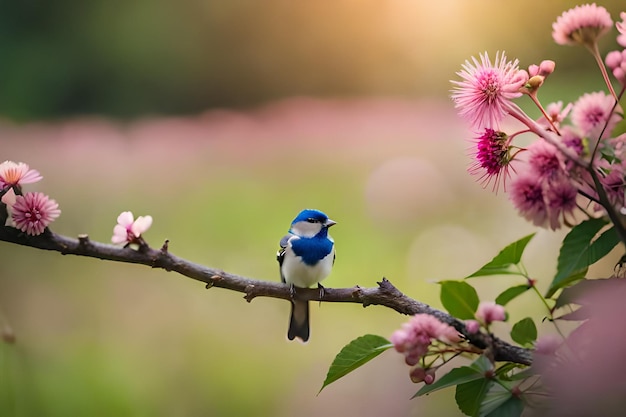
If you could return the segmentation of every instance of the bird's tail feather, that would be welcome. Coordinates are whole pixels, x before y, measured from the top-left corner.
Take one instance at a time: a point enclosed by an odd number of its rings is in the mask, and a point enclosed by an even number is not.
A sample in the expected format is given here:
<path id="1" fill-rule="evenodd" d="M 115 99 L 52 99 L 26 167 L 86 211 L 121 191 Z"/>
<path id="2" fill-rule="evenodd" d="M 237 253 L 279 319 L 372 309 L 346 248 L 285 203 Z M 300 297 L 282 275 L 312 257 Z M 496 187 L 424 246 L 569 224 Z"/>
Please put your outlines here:
<path id="1" fill-rule="evenodd" d="M 288 339 L 292 340 L 297 337 L 301 339 L 304 343 L 308 341 L 310 332 L 309 323 L 309 302 L 305 300 L 292 300 L 292 304 L 291 315 L 288 333 Z"/>

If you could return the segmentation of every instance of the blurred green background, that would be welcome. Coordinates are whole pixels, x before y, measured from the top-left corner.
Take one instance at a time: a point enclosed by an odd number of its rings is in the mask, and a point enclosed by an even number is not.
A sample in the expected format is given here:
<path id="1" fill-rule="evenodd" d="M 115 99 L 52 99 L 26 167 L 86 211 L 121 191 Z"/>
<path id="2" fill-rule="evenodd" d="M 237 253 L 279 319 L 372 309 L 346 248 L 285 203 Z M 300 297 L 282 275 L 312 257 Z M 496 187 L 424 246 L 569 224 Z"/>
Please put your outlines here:
<path id="1" fill-rule="evenodd" d="M 259 279 L 279 280 L 274 250 L 294 215 L 305 206 L 322 209 L 339 223 L 332 231 L 338 252 L 335 270 L 324 284 L 330 287 L 373 286 L 384 276 L 410 296 L 439 307 L 437 280 L 464 277 L 492 258 L 503 246 L 535 229 L 516 216 L 505 195 L 486 192 L 466 172 L 471 134 L 458 119 L 448 98 L 450 83 L 464 60 L 483 51 L 505 50 L 525 66 L 548 58 L 557 61 L 557 69 L 539 96 L 547 101 L 573 100 L 582 93 L 603 88 L 592 59 L 583 49 L 558 46 L 551 41 L 551 22 L 574 2 L 419 1 L 166 1 L 3 2 L 0 11 L 0 160 L 24 161 L 42 173 L 44 181 L 26 187 L 47 193 L 59 203 L 63 215 L 52 225 L 56 232 L 72 236 L 87 232 L 93 240 L 109 241 L 117 215 L 124 210 L 155 217 L 152 229 L 144 236 L 153 247 L 169 239 L 171 252 L 190 260 Z M 280 416 L 377 415 L 457 416 L 452 391 L 409 401 L 419 387 L 411 383 L 401 356 L 391 351 L 316 395 L 334 356 L 348 341 L 368 332 L 388 337 L 406 318 L 383 308 L 344 304 L 312 305 L 312 337 L 306 345 L 285 340 L 290 305 L 283 301 L 262 298 L 246 304 L 240 294 L 218 289 L 205 290 L 202 284 L 167 272 L 142 267 L 66 256 L 0 243 L 0 325 L 13 328 L 17 342 L 0 345 L 0 415 L 15 416 Z M 540 231 L 529 247 L 527 267 L 546 288 L 553 274 L 559 242 L 565 232 Z M 510 304 L 511 320 L 543 316 L 538 300 L 523 297 Z M 492 299 L 513 281 L 499 277 L 475 282 L 483 299 Z M 621 1 L 602 2 L 617 19 Z M 612 35 L 601 43 L 605 51 L 616 46 Z M 599 274 L 609 274 L 612 265 L 598 266 Z"/>

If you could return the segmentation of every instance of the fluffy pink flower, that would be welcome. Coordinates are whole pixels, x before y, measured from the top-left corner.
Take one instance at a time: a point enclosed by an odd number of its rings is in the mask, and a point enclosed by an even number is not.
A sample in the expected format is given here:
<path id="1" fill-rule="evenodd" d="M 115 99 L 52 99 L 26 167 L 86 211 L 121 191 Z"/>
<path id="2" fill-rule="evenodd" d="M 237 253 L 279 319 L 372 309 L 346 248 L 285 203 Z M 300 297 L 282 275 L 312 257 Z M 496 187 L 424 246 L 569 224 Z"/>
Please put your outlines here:
<path id="1" fill-rule="evenodd" d="M 132 212 L 127 211 L 120 214 L 117 219 L 117 224 L 114 228 L 112 239 L 111 239 L 114 244 L 123 244 L 140 243 L 140 236 L 149 229 L 152 223 L 152 216 L 140 216 L 135 220 Z"/>
<path id="2" fill-rule="evenodd" d="M 453 90 L 451 96 L 461 117 L 465 118 L 475 129 L 480 130 L 484 128 L 498 129 L 500 121 L 508 114 L 508 107 L 512 99 L 521 96 L 520 89 L 528 79 L 527 72 L 518 68 L 518 60 L 508 61 L 504 52 L 498 52 L 492 65 L 487 53 L 480 54 L 480 62 L 472 56 L 472 62 L 466 61 L 461 70 L 457 74 L 464 80 L 451 82 L 457 86 Z"/>
<path id="3" fill-rule="evenodd" d="M 548 212 L 544 197 L 543 187 L 541 179 L 537 174 L 531 173 L 527 173 L 524 175 L 520 175 L 512 182 L 510 192 L 510 198 L 514 206 L 523 217 L 532 222 L 534 225 L 541 226 L 545 225 L 548 218 Z"/>
<path id="4" fill-rule="evenodd" d="M 397 352 L 404 354 L 406 363 L 411 366 L 417 364 L 422 357 L 426 354 L 431 343 L 431 339 L 436 339 L 446 343 L 459 343 L 462 339 L 460 334 L 452 327 L 427 314 L 417 314 L 410 319 L 409 322 L 403 324 L 401 329 L 394 332 L 390 338 Z"/>
<path id="5" fill-rule="evenodd" d="M 621 22 L 616 22 L 616 27 L 619 33 L 617 40 L 618 44 L 625 48 L 626 48 L 626 12 L 621 12 L 620 14 Z"/>
<path id="6" fill-rule="evenodd" d="M 563 174 L 564 174 L 564 163 L 562 155 L 554 146 L 542 139 L 539 139 L 528 146 L 528 159 L 529 167 L 542 179 L 553 179 Z"/>
<path id="7" fill-rule="evenodd" d="M 592 45 L 612 28 L 613 22 L 610 15 L 606 9 L 593 3 L 577 6 L 564 12 L 553 24 L 553 38 L 557 44 L 566 45 L 582 44 L 583 45 Z"/>
<path id="8" fill-rule="evenodd" d="M 501 177 L 504 185 L 507 177 L 509 176 L 509 165 L 513 158 L 511 154 L 508 137 L 506 133 L 497 131 L 487 128 L 481 136 L 476 139 L 476 144 L 475 161 L 470 167 L 468 171 L 472 174 L 479 175 L 479 180 L 485 188 L 493 179 L 494 183 L 493 187 L 494 191 L 498 190 Z"/>
<path id="9" fill-rule="evenodd" d="M 572 107 L 572 103 L 568 103 L 564 108 L 562 100 L 548 104 L 546 108 L 546 113 L 552 122 L 552 124 L 558 128 L 563 120 L 567 117 Z M 541 125 L 547 127 L 551 126 L 547 119 L 542 116 L 537 122 Z"/>
<path id="10" fill-rule="evenodd" d="M 506 317 L 505 310 L 503 306 L 499 305 L 492 301 L 482 301 L 479 305 L 475 315 L 477 319 L 487 325 L 495 321 L 504 321 Z"/>
<path id="11" fill-rule="evenodd" d="M 47 226 L 59 216 L 61 212 L 58 207 L 58 204 L 47 196 L 39 192 L 29 192 L 22 196 L 16 195 L 14 201 L 11 207 L 11 217 L 14 227 L 30 235 L 38 235 L 44 232 Z"/>
<path id="12" fill-rule="evenodd" d="M 10 161 L 7 161 L 0 163 L 0 189 L 4 189 L 13 186 L 20 186 L 23 184 L 33 183 L 42 179 L 42 177 L 38 171 L 30 169 L 28 165 L 21 162 L 17 163 Z"/>
<path id="13" fill-rule="evenodd" d="M 602 92 L 586 93 L 578 99 L 574 104 L 570 118 L 573 124 L 579 131 L 582 136 L 592 140 L 597 140 L 606 123 L 607 126 L 602 137 L 609 137 L 613 129 L 620 120 L 619 114 L 611 111 L 615 102 L 613 97 Z M 615 109 L 620 110 L 619 106 Z"/>
<path id="14" fill-rule="evenodd" d="M 567 177 L 564 176 L 556 180 L 545 182 L 545 197 L 548 210 L 548 218 L 550 227 L 553 231 L 561 227 L 561 219 L 572 214 L 577 207 L 576 202 L 578 190 Z"/>

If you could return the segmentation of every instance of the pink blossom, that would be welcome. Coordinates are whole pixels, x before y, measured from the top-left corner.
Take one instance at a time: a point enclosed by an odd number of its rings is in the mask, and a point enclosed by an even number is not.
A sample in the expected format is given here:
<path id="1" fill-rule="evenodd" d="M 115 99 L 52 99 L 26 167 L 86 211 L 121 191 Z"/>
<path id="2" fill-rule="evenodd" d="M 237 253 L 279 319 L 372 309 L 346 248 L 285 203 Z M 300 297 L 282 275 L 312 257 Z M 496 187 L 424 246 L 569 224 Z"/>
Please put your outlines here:
<path id="1" fill-rule="evenodd" d="M 427 353 L 432 339 L 436 339 L 446 343 L 459 343 L 462 339 L 460 334 L 452 327 L 427 314 L 418 314 L 410 318 L 409 322 L 403 324 L 401 329 L 394 332 L 390 339 L 394 346 L 397 352 L 404 354 L 406 363 L 411 366 L 417 364 L 422 357 Z"/>
<path id="2" fill-rule="evenodd" d="M 564 176 L 556 180 L 545 182 L 545 197 L 548 210 L 548 218 L 550 227 L 553 231 L 561 227 L 561 218 L 572 214 L 574 210 L 577 206 L 576 201 L 578 193 L 578 189 L 574 185 L 567 177 Z"/>
<path id="3" fill-rule="evenodd" d="M 545 225 L 548 218 L 548 210 L 545 202 L 542 182 L 540 176 L 531 172 L 519 176 L 512 182 L 510 192 L 510 198 L 514 206 L 522 216 L 528 220 L 533 222 L 534 225 L 541 226 Z"/>
<path id="4" fill-rule="evenodd" d="M 28 165 L 21 162 L 17 163 L 7 160 L 7 161 L 0 163 L 0 189 L 4 189 L 13 186 L 20 186 L 23 184 L 33 183 L 42 179 L 42 177 L 38 171 L 30 169 Z"/>
<path id="5" fill-rule="evenodd" d="M 611 204 L 620 209 L 624 207 L 625 203 L 624 199 L 625 195 L 626 185 L 624 181 L 625 176 L 624 167 L 616 163 L 610 165 L 610 171 L 605 176 L 600 178 L 600 181 L 604 189 Z"/>
<path id="6" fill-rule="evenodd" d="M 626 85 L 626 49 L 620 51 L 612 51 L 607 54 L 605 61 L 607 65 L 612 72 L 614 76 L 618 81 L 622 85 Z"/>
<path id="7" fill-rule="evenodd" d="M 480 328 L 480 324 L 478 321 L 474 320 L 465 320 L 465 325 L 468 333 L 473 334 L 478 332 Z"/>
<path id="8" fill-rule="evenodd" d="M 538 65 L 534 64 L 529 66 L 528 73 L 530 77 L 536 76 L 538 75 L 545 78 L 553 72 L 555 68 L 555 62 L 551 60 L 544 60 Z"/>
<path id="9" fill-rule="evenodd" d="M 569 126 L 565 126 L 561 131 L 563 144 L 574 151 L 579 156 L 583 154 L 585 150 L 583 139 Z"/>
<path id="10" fill-rule="evenodd" d="M 484 323 L 488 325 L 494 321 L 504 321 L 506 317 L 505 310 L 503 306 L 499 305 L 492 301 L 482 301 L 479 305 L 475 315 L 477 319 Z"/>
<path id="11" fill-rule="evenodd" d="M 476 146 L 475 161 L 470 167 L 468 171 L 472 174 L 480 175 L 479 180 L 485 188 L 493 179 L 494 183 L 493 188 L 497 192 L 501 177 L 504 186 L 507 177 L 509 176 L 508 168 L 510 163 L 513 159 L 511 155 L 508 137 L 505 132 L 500 132 L 487 128 L 481 136 L 476 141 Z"/>
<path id="12" fill-rule="evenodd" d="M 410 379 L 415 383 L 423 382 L 428 385 L 432 384 L 434 382 L 436 369 L 434 368 L 429 368 L 425 369 L 419 366 L 418 366 L 411 369 L 410 374 Z"/>
<path id="13" fill-rule="evenodd" d="M 529 77 L 528 82 L 524 85 L 525 92 L 531 95 L 534 95 L 538 89 L 544 82 L 547 77 L 554 71 L 555 67 L 555 62 L 550 60 L 544 60 L 538 65 L 533 64 L 529 66 L 528 73 Z"/>
<path id="14" fill-rule="evenodd" d="M 531 144 L 527 149 L 529 154 L 528 160 L 529 166 L 541 179 L 552 179 L 564 174 L 564 163 L 562 155 L 554 146 L 542 139 L 539 139 Z"/>
<path id="15" fill-rule="evenodd" d="M 114 244 L 123 244 L 140 243 L 140 236 L 149 229 L 152 223 L 152 216 L 140 216 L 135 220 L 132 212 L 127 211 L 120 214 L 117 219 L 117 224 L 114 228 L 112 239 L 111 239 Z"/>
<path id="16" fill-rule="evenodd" d="M 593 3 L 577 6 L 564 12 L 553 24 L 553 38 L 557 44 L 566 45 L 573 45 L 577 44 L 588 45 L 592 45 L 596 43 L 597 39 L 607 33 L 613 27 L 613 22 L 610 15 L 606 9 Z"/>
<path id="17" fill-rule="evenodd" d="M 618 44 L 623 47 L 626 48 L 626 12 L 621 12 L 620 14 L 621 22 L 616 22 L 616 27 L 619 33 L 617 40 Z"/>
<path id="18" fill-rule="evenodd" d="M 563 109 L 563 101 L 559 101 L 548 104 L 546 108 L 546 113 L 554 125 L 558 128 L 563 120 L 567 117 L 572 107 L 572 103 L 568 103 Z M 546 118 L 542 116 L 538 121 L 539 124 L 546 127 L 550 127 L 550 124 Z"/>
<path id="19" fill-rule="evenodd" d="M 527 72 L 518 68 L 518 60 L 508 61 L 504 52 L 498 52 L 492 65 L 487 53 L 480 54 L 480 62 L 472 56 L 472 62 L 466 61 L 461 70 L 457 74 L 464 80 L 451 82 L 456 85 L 452 92 L 452 98 L 461 117 L 465 118 L 477 131 L 486 128 L 498 129 L 500 121 L 509 113 L 508 108 L 512 99 L 521 96 L 520 89 L 528 79 Z"/>
<path id="20" fill-rule="evenodd" d="M 34 236 L 43 233 L 47 226 L 59 216 L 61 212 L 58 208 L 58 204 L 47 196 L 39 192 L 29 192 L 22 196 L 20 195 L 15 196 L 15 200 L 11 207 L 11 217 L 14 227 L 30 235 Z"/>
<path id="21" fill-rule="evenodd" d="M 620 115 L 612 111 L 615 101 L 611 95 L 608 95 L 603 92 L 586 93 L 578 99 L 574 104 L 570 117 L 573 124 L 579 131 L 582 136 L 592 140 L 597 140 L 606 123 L 607 127 L 604 131 L 603 137 L 609 137 L 613 129 L 620 120 Z M 620 110 L 618 106 L 615 110 Z"/>

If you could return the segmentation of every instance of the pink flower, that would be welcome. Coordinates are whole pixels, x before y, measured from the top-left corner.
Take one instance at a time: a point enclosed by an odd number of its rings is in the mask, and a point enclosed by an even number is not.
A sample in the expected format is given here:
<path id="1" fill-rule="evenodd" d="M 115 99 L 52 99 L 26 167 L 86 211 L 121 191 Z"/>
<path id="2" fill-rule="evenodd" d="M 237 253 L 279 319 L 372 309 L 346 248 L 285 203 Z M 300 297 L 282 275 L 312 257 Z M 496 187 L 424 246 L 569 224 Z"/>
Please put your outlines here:
<path id="1" fill-rule="evenodd" d="M 510 152 L 509 140 L 506 133 L 497 131 L 487 128 L 481 136 L 476 141 L 476 146 L 475 161 L 470 167 L 468 171 L 472 174 L 480 175 L 479 180 L 485 188 L 494 179 L 493 190 L 497 191 L 500 182 L 500 178 L 503 177 L 503 185 L 509 175 L 508 169 L 510 162 L 514 159 Z"/>
<path id="2" fill-rule="evenodd" d="M 431 343 L 431 339 L 436 339 L 446 343 L 459 343 L 462 339 L 460 334 L 452 327 L 427 314 L 417 314 L 410 319 L 409 322 L 403 324 L 401 329 L 394 332 L 390 338 L 397 352 L 404 354 L 406 363 L 411 366 L 417 364 L 422 357 L 426 354 Z"/>
<path id="3" fill-rule="evenodd" d="M 562 155 L 554 146 L 542 139 L 539 139 L 531 144 L 527 149 L 529 154 L 528 160 L 529 166 L 541 179 L 553 179 L 561 175 L 564 175 L 564 163 Z"/>
<path id="4" fill-rule="evenodd" d="M 545 182 L 545 197 L 548 210 L 548 218 L 550 227 L 553 231 L 561 227 L 561 218 L 572 214 L 577 207 L 576 202 L 578 190 L 567 177 L 561 177 L 560 179 L 552 181 Z"/>
<path id="5" fill-rule="evenodd" d="M 114 228 L 112 239 L 111 239 L 114 244 L 129 244 L 134 243 L 141 244 L 141 235 L 149 229 L 152 223 L 152 216 L 140 216 L 135 220 L 132 212 L 127 211 L 120 214 L 117 219 L 117 224 Z"/>
<path id="6" fill-rule="evenodd" d="M 22 184 L 33 183 L 42 179 L 42 177 L 38 171 L 30 169 L 28 165 L 22 162 L 18 163 L 10 161 L 7 161 L 0 163 L 0 189 L 4 189 L 13 186 L 21 186 Z"/>
<path id="7" fill-rule="evenodd" d="M 11 207 L 11 217 L 14 227 L 30 235 L 34 236 L 43 233 L 47 226 L 59 216 L 61 212 L 58 208 L 58 204 L 42 193 L 38 192 L 29 192 L 22 196 L 16 195 L 14 201 Z"/>
<path id="8" fill-rule="evenodd" d="M 570 117 L 573 124 L 579 131 L 582 136 L 592 140 L 598 140 L 600 133 L 604 128 L 605 124 L 607 125 L 602 137 L 609 137 L 613 129 L 620 120 L 620 115 L 611 111 L 615 102 L 612 96 L 608 95 L 603 92 L 586 93 L 578 99 L 574 104 Z M 618 106 L 615 110 L 620 110 Z"/>
<path id="9" fill-rule="evenodd" d="M 530 77 L 537 76 L 537 75 L 543 77 L 544 79 L 549 75 L 555 70 L 555 62 L 551 60 L 544 60 L 538 65 L 533 64 L 529 66 L 528 73 Z"/>
<path id="10" fill-rule="evenodd" d="M 419 366 L 418 366 L 410 370 L 410 379 L 415 383 L 423 382 L 428 385 L 432 384 L 434 382 L 436 369 L 434 368 L 429 368 L 425 369 Z"/>
<path id="11" fill-rule="evenodd" d="M 516 178 L 511 185 L 510 194 L 510 198 L 514 206 L 522 216 L 528 220 L 533 222 L 534 225 L 541 226 L 545 225 L 548 218 L 548 212 L 544 197 L 543 188 L 541 179 L 537 174 L 531 173 L 526 173 L 525 175 L 521 175 Z"/>
<path id="12" fill-rule="evenodd" d="M 598 39 L 609 31 L 613 27 L 613 22 L 610 15 L 604 7 L 598 6 L 594 3 L 575 7 L 564 12 L 553 24 L 553 38 L 557 44 L 566 45 L 580 44 L 589 46 L 595 44 Z"/>
<path id="13" fill-rule="evenodd" d="M 544 60 L 538 65 L 533 64 L 529 66 L 528 73 L 529 77 L 530 77 L 524 87 L 525 92 L 530 95 L 535 95 L 537 90 L 544 82 L 547 77 L 554 71 L 555 67 L 555 62 L 550 60 Z"/>
<path id="14" fill-rule="evenodd" d="M 568 105 L 563 108 L 563 102 L 559 101 L 548 104 L 546 108 L 546 112 L 548 116 L 551 120 L 553 125 L 554 125 L 558 128 L 563 120 L 567 117 L 572 107 L 572 103 L 568 103 Z M 542 116 L 538 121 L 539 124 L 546 127 L 550 127 L 550 124 L 546 118 Z"/>
<path id="15" fill-rule="evenodd" d="M 460 116 L 466 119 L 475 129 L 480 130 L 484 128 L 499 129 L 499 123 L 508 113 L 508 108 L 512 99 L 521 96 L 520 89 L 528 79 L 528 74 L 523 70 L 519 70 L 517 60 L 512 62 L 507 60 L 505 53 L 497 53 L 493 65 L 486 53 L 480 55 L 480 62 L 472 56 L 472 63 L 466 60 L 462 70 L 456 73 L 464 80 L 451 82 L 456 85 L 452 92 L 452 99 L 455 103 L 455 107 L 459 109 Z"/>
<path id="16" fill-rule="evenodd" d="M 612 51 L 607 54 L 605 61 L 607 65 L 612 72 L 614 76 L 618 81 L 622 85 L 626 85 L 626 49 L 620 51 Z"/>
<path id="17" fill-rule="evenodd" d="M 503 306 L 499 305 L 492 301 L 482 301 L 479 305 L 475 315 L 477 319 L 484 323 L 488 325 L 494 321 L 504 321 L 506 317 L 505 310 Z"/>
<path id="18" fill-rule="evenodd" d="M 465 325 L 468 333 L 473 334 L 478 332 L 480 328 L 480 324 L 478 321 L 474 320 L 465 320 Z"/>
<path id="19" fill-rule="evenodd" d="M 626 12 L 621 12 L 620 14 L 621 22 L 616 22 L 616 27 L 619 33 L 617 40 L 618 44 L 623 47 L 626 48 Z"/>

